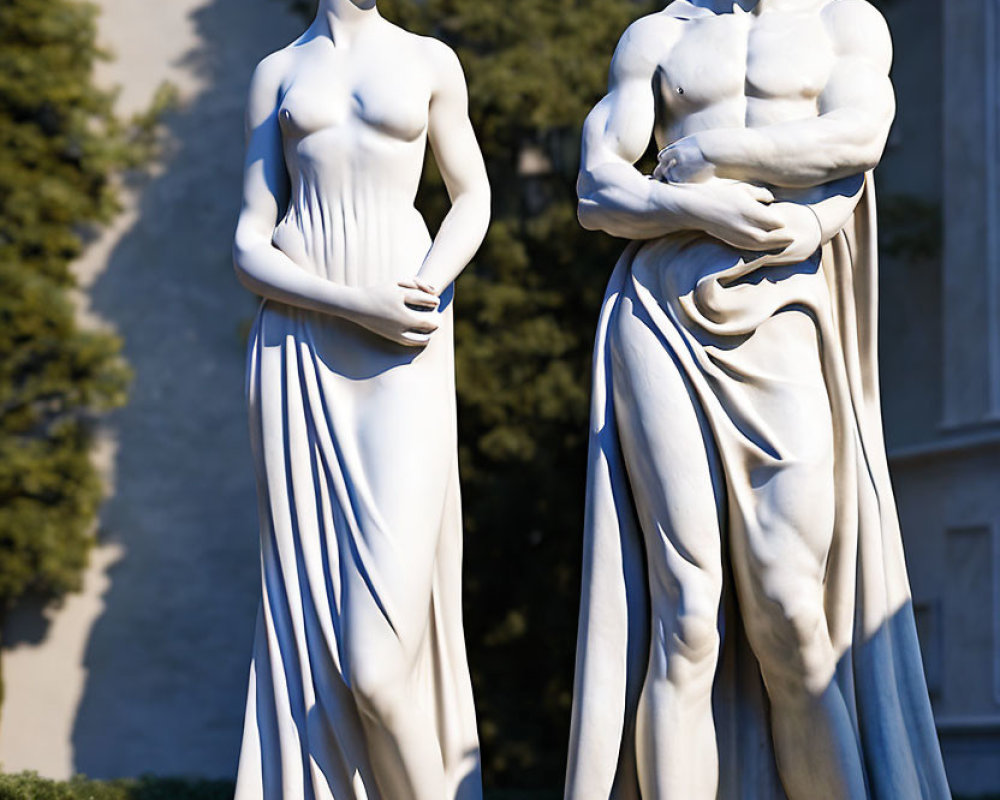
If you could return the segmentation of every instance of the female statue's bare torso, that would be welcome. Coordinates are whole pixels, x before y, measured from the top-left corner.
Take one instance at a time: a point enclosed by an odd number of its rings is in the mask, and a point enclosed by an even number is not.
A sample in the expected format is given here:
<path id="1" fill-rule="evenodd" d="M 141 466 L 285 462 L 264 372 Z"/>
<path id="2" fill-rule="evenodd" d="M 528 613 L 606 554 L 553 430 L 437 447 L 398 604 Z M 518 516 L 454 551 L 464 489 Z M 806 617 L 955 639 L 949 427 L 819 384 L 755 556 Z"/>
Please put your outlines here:
<path id="1" fill-rule="evenodd" d="M 485 170 L 467 115 L 464 78 L 455 55 L 439 42 L 410 34 L 381 19 L 372 1 L 323 0 L 316 21 L 299 40 L 261 62 L 251 85 L 244 207 L 236 235 L 235 262 L 243 283 L 264 297 L 250 343 L 247 380 L 252 441 L 259 482 L 264 597 L 258 625 L 237 794 L 238 800 L 280 800 L 293 797 L 422 800 L 475 800 L 481 796 L 477 734 L 460 618 L 461 520 L 457 468 L 451 286 L 482 240 L 490 212 Z M 454 203 L 435 240 L 413 206 L 429 140 Z"/>
<path id="2" fill-rule="evenodd" d="M 388 25 L 375 37 L 345 55 L 326 38 L 317 38 L 277 55 L 287 62 L 281 101 L 277 110 L 292 187 L 289 210 L 275 232 L 274 244 L 302 266 L 321 269 L 328 278 L 353 286 L 409 278 L 417 272 L 426 249 L 403 244 L 397 253 L 360 252 L 349 264 L 336 252 L 345 219 L 370 228 L 367 247 L 398 238 L 400 217 L 414 229 L 409 233 L 428 237 L 413 203 L 421 174 L 434 76 L 426 63 L 432 43 Z M 375 230 L 384 220 L 391 220 L 392 231 Z M 330 208 L 319 208 L 318 201 L 330 201 Z"/>

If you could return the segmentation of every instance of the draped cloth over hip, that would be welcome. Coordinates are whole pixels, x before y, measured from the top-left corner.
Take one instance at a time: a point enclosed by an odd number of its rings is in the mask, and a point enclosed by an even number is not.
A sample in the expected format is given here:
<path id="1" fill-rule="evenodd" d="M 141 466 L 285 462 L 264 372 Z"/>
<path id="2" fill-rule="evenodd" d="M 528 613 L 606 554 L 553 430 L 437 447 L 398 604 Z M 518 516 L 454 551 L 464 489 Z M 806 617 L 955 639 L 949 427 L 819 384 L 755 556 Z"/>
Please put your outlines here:
<path id="1" fill-rule="evenodd" d="M 639 798 L 635 744 L 636 711 L 649 660 L 651 616 L 645 550 L 621 446 L 621 426 L 627 416 L 615 407 L 616 364 L 609 347 L 617 315 L 638 309 L 680 368 L 704 417 L 725 478 L 727 534 L 737 529 L 753 555 L 754 533 L 767 523 L 751 485 L 769 468 L 780 466 L 781 416 L 755 406 L 743 385 L 745 374 L 759 368 L 742 362 L 741 347 L 764 323 L 787 310 L 801 311 L 814 322 L 833 431 L 835 500 L 833 538 L 823 587 L 827 624 L 840 661 L 834 679 L 846 700 L 863 762 L 869 796 L 878 800 L 950 798 L 926 688 L 882 433 L 876 354 L 877 265 L 874 196 L 870 175 L 856 213 L 846 227 L 809 262 L 792 269 L 761 266 L 699 235 L 681 234 L 627 247 L 611 278 L 600 319 L 595 350 L 582 591 L 566 800 L 634 800 Z M 776 771 L 764 684 L 742 628 L 735 591 L 727 584 L 722 616 L 723 644 L 713 697 L 721 769 L 719 797 L 725 800 L 780 800 L 785 797 Z M 731 542 L 725 542 L 725 558 L 734 558 Z"/>
<path id="2" fill-rule="evenodd" d="M 395 785 L 382 773 L 376 778 L 363 705 L 364 686 L 378 683 L 388 651 L 406 672 L 389 676 L 388 690 L 400 692 L 405 703 L 423 707 L 428 728 L 419 734 L 441 751 L 449 800 L 476 800 L 481 797 L 478 739 L 461 615 L 462 532 L 457 452 L 451 289 L 442 296 L 434 339 L 422 349 L 393 344 L 343 319 L 267 301 L 261 304 L 249 345 L 247 383 L 251 438 L 260 504 L 263 599 L 258 619 L 236 796 L 238 800 L 386 800 L 378 786 Z M 416 273 L 431 243 L 425 226 L 410 202 L 369 187 L 316 186 L 303 178 L 275 235 L 302 266 L 338 283 L 363 286 L 397 281 Z M 377 724 L 391 730 L 393 719 L 378 719 Z"/>

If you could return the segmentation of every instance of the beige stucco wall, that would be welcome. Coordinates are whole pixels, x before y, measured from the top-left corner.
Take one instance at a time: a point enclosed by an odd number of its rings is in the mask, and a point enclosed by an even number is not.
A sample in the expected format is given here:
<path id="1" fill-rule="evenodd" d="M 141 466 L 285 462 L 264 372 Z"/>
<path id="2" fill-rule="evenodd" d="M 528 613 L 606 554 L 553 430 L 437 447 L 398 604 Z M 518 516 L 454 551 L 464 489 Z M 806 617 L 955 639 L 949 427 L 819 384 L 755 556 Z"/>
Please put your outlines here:
<path id="1" fill-rule="evenodd" d="M 2 658 L 7 690 L 0 718 L 0 767 L 7 772 L 30 768 L 53 778 L 83 772 L 99 777 L 150 773 L 228 776 L 234 772 L 258 587 L 255 503 L 242 397 L 243 333 L 255 301 L 238 287 L 229 266 L 230 241 L 239 200 L 243 95 L 255 61 L 294 37 L 301 27 L 280 0 L 101 0 L 100 39 L 117 57 L 98 69 L 100 83 L 120 86 L 119 109 L 127 114 L 146 107 L 159 83 L 167 79 L 181 89 L 182 107 L 169 116 L 165 157 L 141 183 L 127 191 L 124 212 L 76 265 L 84 288 L 81 313 L 91 324 L 109 324 L 122 333 L 136 377 L 130 406 L 114 417 L 98 451 L 112 492 L 101 518 L 101 546 L 95 554 L 81 594 L 70 597 L 61 609 L 24 609 L 6 624 Z"/>

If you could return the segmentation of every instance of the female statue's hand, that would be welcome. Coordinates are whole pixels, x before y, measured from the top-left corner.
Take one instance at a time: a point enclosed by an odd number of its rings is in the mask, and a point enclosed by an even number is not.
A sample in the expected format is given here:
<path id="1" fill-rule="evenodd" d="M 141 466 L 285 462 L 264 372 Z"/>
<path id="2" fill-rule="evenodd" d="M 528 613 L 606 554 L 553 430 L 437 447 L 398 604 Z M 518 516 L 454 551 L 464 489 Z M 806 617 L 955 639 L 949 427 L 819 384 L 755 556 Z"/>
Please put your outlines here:
<path id="1" fill-rule="evenodd" d="M 785 228 L 787 214 L 782 214 L 773 204 L 774 196 L 767 188 L 731 181 L 713 180 L 702 183 L 672 184 L 691 229 L 701 231 L 738 249 L 762 253 L 783 251 L 793 244 L 795 233 Z"/>
<path id="2" fill-rule="evenodd" d="M 440 301 L 434 293 L 419 287 L 415 281 L 405 281 L 397 284 L 360 288 L 349 318 L 354 322 L 388 340 L 406 346 L 422 346 L 428 343 L 431 335 L 438 327 L 434 313 Z"/>
<path id="3" fill-rule="evenodd" d="M 439 296 L 441 292 L 418 276 L 407 280 L 400 281 L 398 285 L 407 289 L 413 289 L 430 294 L 435 296 Z"/>

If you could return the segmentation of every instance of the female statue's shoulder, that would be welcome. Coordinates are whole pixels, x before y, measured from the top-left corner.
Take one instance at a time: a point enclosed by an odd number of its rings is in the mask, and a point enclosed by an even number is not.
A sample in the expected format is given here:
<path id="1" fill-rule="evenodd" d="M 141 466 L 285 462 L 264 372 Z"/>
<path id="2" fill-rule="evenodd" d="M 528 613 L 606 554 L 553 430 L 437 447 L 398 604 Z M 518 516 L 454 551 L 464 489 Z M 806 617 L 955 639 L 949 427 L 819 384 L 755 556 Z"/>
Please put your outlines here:
<path id="1" fill-rule="evenodd" d="M 437 38 L 430 36 L 420 36 L 413 34 L 419 41 L 420 46 L 428 59 L 434 63 L 439 65 L 458 64 L 459 60 L 456 52 L 451 46 Z"/>
<path id="2" fill-rule="evenodd" d="M 390 21 L 388 27 L 391 37 L 405 53 L 415 57 L 421 62 L 435 71 L 442 69 L 452 71 L 456 68 L 460 69 L 458 57 L 454 50 L 448 45 L 442 41 L 433 37 L 412 32 Z"/>
<path id="3" fill-rule="evenodd" d="M 280 85 L 291 66 L 290 62 L 292 57 L 291 50 L 293 43 L 264 57 L 255 67 L 251 81 L 251 89 Z"/>
<path id="4" fill-rule="evenodd" d="M 287 47 L 268 55 L 258 63 L 251 77 L 247 107 L 247 119 L 253 125 L 258 124 L 271 114 L 281 95 L 282 89 L 291 70 L 290 60 L 291 56 Z"/>
<path id="5" fill-rule="evenodd" d="M 437 78 L 438 83 L 453 84 L 457 82 L 465 83 L 465 77 L 463 68 L 456 52 L 451 46 L 440 40 L 430 36 L 419 36 L 415 34 L 410 34 L 416 38 L 423 58 L 429 69 Z"/>

